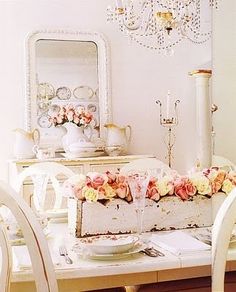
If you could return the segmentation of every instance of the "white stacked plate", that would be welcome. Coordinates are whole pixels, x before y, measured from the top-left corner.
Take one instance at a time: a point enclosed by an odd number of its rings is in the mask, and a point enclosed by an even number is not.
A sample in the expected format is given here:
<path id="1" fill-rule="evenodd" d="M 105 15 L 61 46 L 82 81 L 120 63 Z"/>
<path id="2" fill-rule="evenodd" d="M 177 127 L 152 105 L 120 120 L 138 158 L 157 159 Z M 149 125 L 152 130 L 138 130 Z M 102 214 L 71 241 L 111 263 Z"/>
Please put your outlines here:
<path id="1" fill-rule="evenodd" d="M 139 252 L 147 246 L 139 242 L 138 236 L 132 235 L 100 235 L 92 237 L 84 238 L 80 238 L 77 243 L 73 246 L 73 250 L 80 256 L 84 257 L 88 257 L 92 259 L 105 260 L 110 260 L 123 258 L 128 256 Z"/>
<path id="2" fill-rule="evenodd" d="M 99 150 L 93 143 L 89 142 L 85 142 L 81 143 L 74 143 L 69 146 L 69 151 L 62 153 L 63 156 L 70 159 L 76 158 L 95 157 L 100 156 L 104 154 L 104 152 L 103 150 Z"/>

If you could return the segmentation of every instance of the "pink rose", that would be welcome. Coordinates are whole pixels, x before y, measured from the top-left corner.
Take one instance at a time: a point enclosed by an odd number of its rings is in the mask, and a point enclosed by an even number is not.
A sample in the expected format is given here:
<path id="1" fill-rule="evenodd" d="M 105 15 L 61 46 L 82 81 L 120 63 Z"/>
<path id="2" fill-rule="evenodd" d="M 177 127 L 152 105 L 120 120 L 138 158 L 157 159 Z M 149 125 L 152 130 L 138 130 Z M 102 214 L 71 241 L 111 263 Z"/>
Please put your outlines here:
<path id="1" fill-rule="evenodd" d="M 88 173 L 87 176 L 87 180 L 86 185 L 93 188 L 97 190 L 98 188 L 102 186 L 106 183 L 107 183 L 108 179 L 105 175 L 97 173 Z"/>
<path id="2" fill-rule="evenodd" d="M 115 188 L 116 184 L 116 180 L 117 176 L 116 175 L 111 173 L 110 171 L 106 171 L 106 173 L 108 180 L 108 184 L 113 187 L 114 186 Z"/>
<path id="3" fill-rule="evenodd" d="M 196 188 L 191 182 L 188 178 L 183 178 L 185 177 L 178 179 L 175 182 L 175 187 L 174 189 L 175 195 L 179 197 L 183 200 L 188 200 L 189 198 L 190 197 L 195 195 L 196 193 Z"/>
<path id="4" fill-rule="evenodd" d="M 82 188 L 78 186 L 75 185 L 77 184 L 72 184 L 66 181 L 65 181 L 63 185 L 63 191 L 65 196 L 79 198 L 77 199 L 84 200 L 84 197 L 82 193 Z"/>

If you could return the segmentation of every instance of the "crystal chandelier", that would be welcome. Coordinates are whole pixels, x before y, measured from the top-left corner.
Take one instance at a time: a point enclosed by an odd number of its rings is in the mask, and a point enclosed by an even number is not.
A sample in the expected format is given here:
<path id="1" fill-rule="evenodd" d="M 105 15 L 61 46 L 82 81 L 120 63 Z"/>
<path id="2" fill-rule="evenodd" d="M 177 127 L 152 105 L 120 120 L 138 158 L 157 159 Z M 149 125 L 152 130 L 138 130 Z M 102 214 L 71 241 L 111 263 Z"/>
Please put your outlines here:
<path id="1" fill-rule="evenodd" d="M 174 52 L 173 47 L 179 43 L 182 39 L 187 39 L 196 44 L 200 44 L 206 42 L 211 36 L 211 8 L 213 7 L 217 8 L 219 0 L 116 0 L 116 7 L 107 7 L 107 15 L 108 21 L 117 21 L 119 26 L 120 31 L 128 35 L 130 39 L 147 48 L 156 50 L 160 52 L 163 51 L 170 55 Z"/>

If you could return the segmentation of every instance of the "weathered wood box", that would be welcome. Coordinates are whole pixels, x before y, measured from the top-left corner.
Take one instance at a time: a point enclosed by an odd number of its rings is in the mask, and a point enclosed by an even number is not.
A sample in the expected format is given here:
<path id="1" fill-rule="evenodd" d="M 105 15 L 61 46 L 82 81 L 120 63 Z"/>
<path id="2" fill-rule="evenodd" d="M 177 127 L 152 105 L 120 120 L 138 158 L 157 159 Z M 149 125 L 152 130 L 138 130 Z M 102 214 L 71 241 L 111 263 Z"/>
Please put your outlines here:
<path id="1" fill-rule="evenodd" d="M 101 234 L 114 234 L 134 232 L 136 229 L 136 215 L 133 204 L 120 199 L 115 199 L 105 205 L 98 202 L 92 203 L 81 201 L 73 198 L 69 198 L 68 203 L 69 212 L 68 213 L 68 225 L 71 233 L 78 237 Z M 179 229 L 195 227 L 204 227 L 211 226 L 213 221 L 213 210 L 212 203 L 214 199 L 199 195 L 195 195 L 191 201 L 183 201 L 177 197 L 173 196 L 169 196 L 163 197 L 160 201 L 156 202 L 147 198 L 144 214 L 143 227 L 143 231 L 147 231 Z"/>

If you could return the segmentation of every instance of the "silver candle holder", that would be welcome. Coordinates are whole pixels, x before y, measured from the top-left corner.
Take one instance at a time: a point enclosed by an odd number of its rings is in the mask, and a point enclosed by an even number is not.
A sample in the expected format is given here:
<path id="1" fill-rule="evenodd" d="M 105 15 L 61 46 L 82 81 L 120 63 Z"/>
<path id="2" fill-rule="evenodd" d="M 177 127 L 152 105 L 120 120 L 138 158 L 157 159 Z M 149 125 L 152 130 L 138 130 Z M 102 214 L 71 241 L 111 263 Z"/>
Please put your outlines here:
<path id="1" fill-rule="evenodd" d="M 167 96 L 167 100 L 166 109 L 167 107 L 166 115 L 167 116 L 163 117 L 162 110 L 162 104 L 160 100 L 155 101 L 160 107 L 160 125 L 166 128 L 167 128 L 167 133 L 164 139 L 164 141 L 167 147 L 167 154 L 164 159 L 168 159 L 168 163 L 169 167 L 172 167 L 172 160 L 174 159 L 173 152 L 173 147 L 175 143 L 176 137 L 174 133 L 173 132 L 173 128 L 178 125 L 179 120 L 178 115 L 177 107 L 180 102 L 180 100 L 176 100 L 174 103 L 174 115 L 170 117 L 170 92 L 168 92 Z"/>

